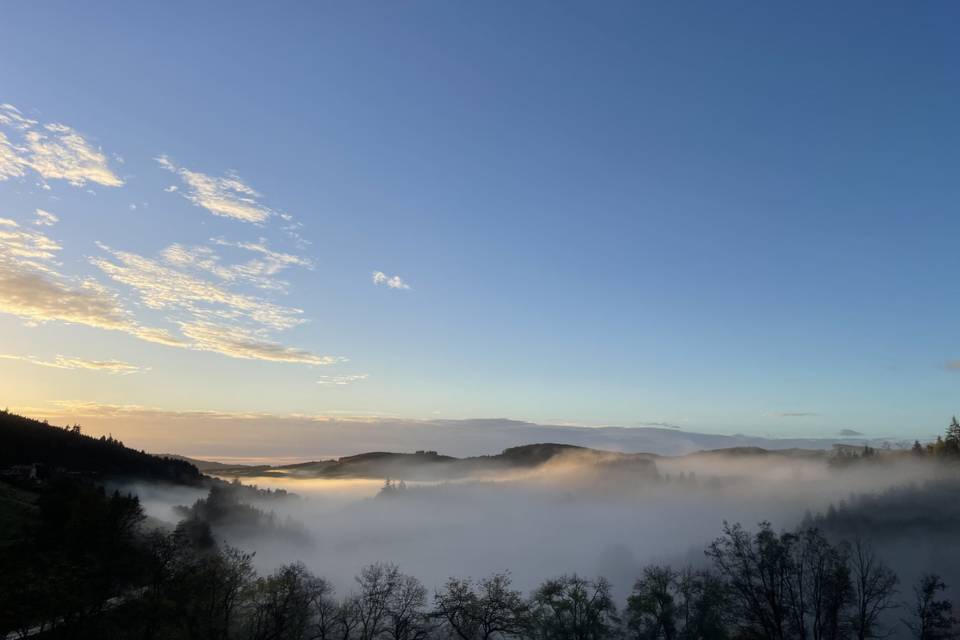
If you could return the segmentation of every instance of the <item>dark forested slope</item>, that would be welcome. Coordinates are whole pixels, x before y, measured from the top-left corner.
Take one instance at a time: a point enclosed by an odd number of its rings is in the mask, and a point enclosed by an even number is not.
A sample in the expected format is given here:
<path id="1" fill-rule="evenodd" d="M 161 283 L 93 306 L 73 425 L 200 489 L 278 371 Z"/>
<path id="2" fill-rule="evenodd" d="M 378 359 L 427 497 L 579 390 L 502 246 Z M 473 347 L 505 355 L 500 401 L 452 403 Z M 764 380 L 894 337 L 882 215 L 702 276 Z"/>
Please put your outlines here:
<path id="1" fill-rule="evenodd" d="M 62 428 L 2 410 L 0 414 L 0 471 L 7 471 L 19 465 L 40 465 L 50 472 L 58 470 L 87 473 L 99 476 L 130 477 L 183 484 L 199 484 L 203 477 L 198 469 L 187 461 L 158 457 L 126 447 L 118 440 L 107 437 L 94 438 L 81 433 L 79 426 Z"/>

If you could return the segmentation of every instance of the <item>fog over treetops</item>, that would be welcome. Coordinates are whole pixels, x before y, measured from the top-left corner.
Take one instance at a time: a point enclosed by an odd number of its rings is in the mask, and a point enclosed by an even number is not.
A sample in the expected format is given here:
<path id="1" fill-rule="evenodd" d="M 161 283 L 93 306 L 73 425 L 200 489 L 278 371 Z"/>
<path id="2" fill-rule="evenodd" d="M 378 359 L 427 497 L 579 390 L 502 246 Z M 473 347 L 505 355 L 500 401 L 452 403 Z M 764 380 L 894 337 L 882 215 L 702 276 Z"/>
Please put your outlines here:
<path id="1" fill-rule="evenodd" d="M 253 504 L 274 514 L 277 529 L 288 528 L 295 536 L 233 527 L 228 520 L 212 527 L 225 541 L 256 552 L 255 563 L 263 572 L 297 559 L 347 591 L 359 567 L 387 558 L 433 587 L 451 576 L 482 576 L 494 571 L 511 571 L 518 586 L 528 590 L 544 579 L 564 572 L 609 578 L 618 594 L 625 594 L 643 565 L 655 562 L 703 564 L 703 547 L 720 533 L 725 520 L 752 526 L 768 520 L 778 529 L 791 529 L 807 518 L 861 494 L 880 495 L 889 490 L 935 482 L 959 483 L 956 470 L 912 458 L 904 452 L 877 454 L 882 462 L 857 459 L 847 465 L 824 451 L 796 450 L 773 452 L 756 449 L 729 449 L 674 457 L 617 453 L 553 445 L 537 445 L 482 458 L 433 460 L 431 451 L 411 456 L 375 455 L 313 465 L 222 470 L 223 478 L 241 474 L 243 482 L 296 493 L 286 499 L 253 500 Z M 172 523 L 176 517 L 171 507 L 203 496 L 203 492 L 180 489 L 170 493 L 155 488 L 137 489 L 149 514 Z M 910 570 L 934 569 L 934 556 L 921 553 Z M 354 464 L 360 465 L 354 474 L 344 470 Z"/>

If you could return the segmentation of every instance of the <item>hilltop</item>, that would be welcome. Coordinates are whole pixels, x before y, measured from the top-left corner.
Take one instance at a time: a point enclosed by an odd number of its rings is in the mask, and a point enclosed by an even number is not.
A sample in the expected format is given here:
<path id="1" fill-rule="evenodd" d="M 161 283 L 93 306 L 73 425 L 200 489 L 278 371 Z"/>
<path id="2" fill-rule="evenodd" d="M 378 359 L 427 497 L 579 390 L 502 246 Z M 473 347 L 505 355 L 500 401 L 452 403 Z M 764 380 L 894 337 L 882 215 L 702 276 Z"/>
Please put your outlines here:
<path id="1" fill-rule="evenodd" d="M 24 472 L 35 475 L 39 469 L 50 472 L 65 471 L 94 477 L 131 478 L 190 485 L 202 483 L 203 475 L 195 466 L 184 460 L 156 456 L 127 447 L 121 441 L 105 436 L 97 438 L 83 434 L 79 426 L 60 427 L 2 410 L 0 414 L 0 469 L 7 473 Z M 24 465 L 32 467 L 28 471 L 11 469 Z"/>

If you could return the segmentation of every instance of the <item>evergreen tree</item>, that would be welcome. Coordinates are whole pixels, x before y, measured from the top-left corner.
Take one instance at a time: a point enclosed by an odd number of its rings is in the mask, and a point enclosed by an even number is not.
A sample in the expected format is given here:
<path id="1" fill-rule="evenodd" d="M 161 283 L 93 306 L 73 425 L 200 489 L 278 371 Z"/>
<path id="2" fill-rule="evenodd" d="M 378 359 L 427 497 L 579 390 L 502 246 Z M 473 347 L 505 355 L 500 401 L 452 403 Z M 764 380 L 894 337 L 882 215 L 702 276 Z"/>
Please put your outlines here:
<path id="1" fill-rule="evenodd" d="M 960 455 L 960 424 L 955 416 L 951 420 L 951 422 L 946 431 L 943 441 L 946 455 Z"/>

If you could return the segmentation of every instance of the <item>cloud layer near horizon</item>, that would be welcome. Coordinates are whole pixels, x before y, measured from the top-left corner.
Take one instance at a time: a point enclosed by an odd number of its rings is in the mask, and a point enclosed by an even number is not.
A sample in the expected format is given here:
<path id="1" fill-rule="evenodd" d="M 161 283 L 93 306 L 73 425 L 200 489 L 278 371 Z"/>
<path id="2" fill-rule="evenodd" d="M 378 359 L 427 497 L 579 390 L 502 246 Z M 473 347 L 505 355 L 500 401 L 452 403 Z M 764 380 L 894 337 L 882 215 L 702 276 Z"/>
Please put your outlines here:
<path id="1" fill-rule="evenodd" d="M 508 447 L 541 442 L 565 443 L 605 450 L 679 455 L 702 450 L 735 447 L 760 447 L 770 449 L 805 448 L 829 448 L 837 442 L 863 442 L 855 438 L 804 439 L 798 438 L 775 439 L 740 435 L 703 434 L 656 427 L 593 427 L 546 425 L 502 419 L 446 420 L 414 420 L 388 416 L 336 414 L 308 415 L 276 415 L 252 412 L 174 411 L 142 406 L 60 401 L 41 408 L 20 408 L 20 412 L 56 423 L 79 423 L 94 434 L 113 433 L 135 448 L 220 460 L 297 461 L 330 458 L 370 451 L 410 452 L 425 448 L 460 457 L 498 453 Z"/>

